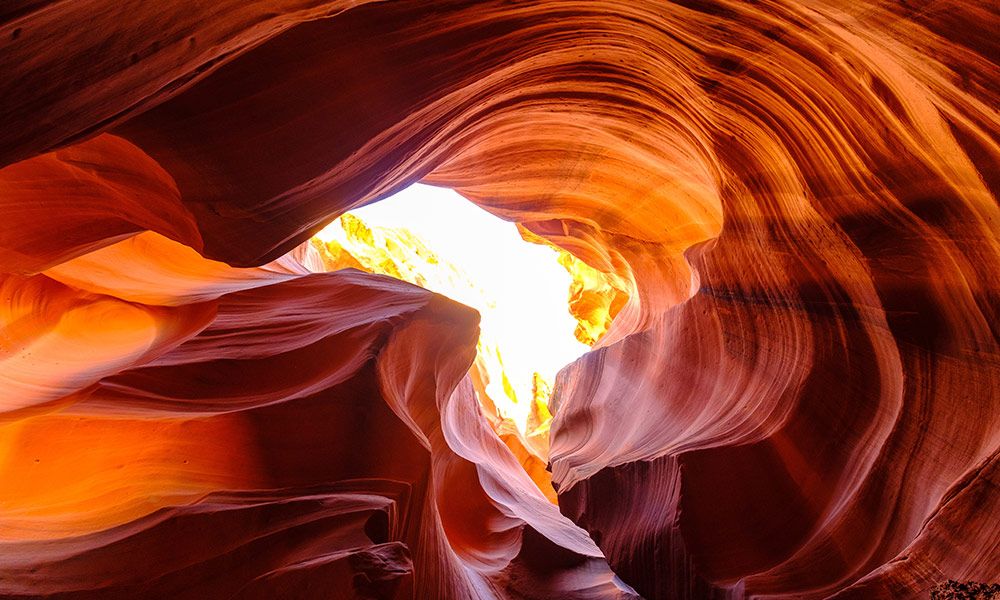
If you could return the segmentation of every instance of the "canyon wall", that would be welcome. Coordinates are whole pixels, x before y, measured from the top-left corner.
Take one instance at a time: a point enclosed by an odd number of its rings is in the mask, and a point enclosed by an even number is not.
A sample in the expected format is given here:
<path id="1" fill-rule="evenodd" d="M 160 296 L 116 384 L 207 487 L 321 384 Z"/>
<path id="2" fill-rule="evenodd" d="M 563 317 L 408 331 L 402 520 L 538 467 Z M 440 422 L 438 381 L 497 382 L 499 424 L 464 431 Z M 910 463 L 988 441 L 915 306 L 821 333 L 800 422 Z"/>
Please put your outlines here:
<path id="1" fill-rule="evenodd" d="M 0 578 L 0 598 L 328 598 L 919 598 L 943 580 L 1000 580 L 1000 242 L 998 8 L 979 2 L 594 1 L 478 2 L 28 0 L 0 7 Z M 448 187 L 573 255 L 609 284 L 597 307 L 616 314 L 593 351 L 562 371 L 555 385 L 549 461 L 558 507 L 548 501 L 480 413 L 468 371 L 476 353 L 477 315 L 468 308 L 405 283 L 357 271 L 324 272 L 306 241 L 334 217 L 419 181 Z"/>

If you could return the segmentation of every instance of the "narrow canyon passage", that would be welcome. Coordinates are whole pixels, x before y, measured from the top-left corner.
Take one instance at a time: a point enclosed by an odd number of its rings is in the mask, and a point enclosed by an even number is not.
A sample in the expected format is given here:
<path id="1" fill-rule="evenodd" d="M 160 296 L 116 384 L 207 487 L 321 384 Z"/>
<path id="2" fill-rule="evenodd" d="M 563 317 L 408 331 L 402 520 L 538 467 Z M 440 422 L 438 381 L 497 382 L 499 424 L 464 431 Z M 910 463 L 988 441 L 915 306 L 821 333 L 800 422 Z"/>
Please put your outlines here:
<path id="1" fill-rule="evenodd" d="M 547 471 L 551 417 L 549 402 L 557 371 L 584 354 L 606 331 L 628 294 L 611 285 L 608 276 L 593 269 L 569 253 L 548 245 L 545 240 L 525 231 L 526 241 L 514 226 L 473 205 L 452 190 L 416 184 L 378 202 L 344 214 L 311 239 L 326 272 L 352 267 L 413 283 L 475 309 L 480 316 L 476 356 L 469 373 L 477 399 L 488 422 L 548 498 L 558 502 Z"/>
<path id="2" fill-rule="evenodd" d="M 570 297 L 597 294 L 587 282 L 574 280 L 568 269 L 574 267 L 574 257 L 549 246 L 523 241 L 515 226 L 483 211 L 452 191 L 418 184 L 379 202 L 345 214 L 317 234 L 318 246 L 329 270 L 350 267 L 392 276 L 444 295 L 480 312 L 480 338 L 476 360 L 482 364 L 483 390 L 522 433 L 531 414 L 532 398 L 537 396 L 544 409 L 549 394 L 535 388 L 551 388 L 557 371 L 591 348 L 578 339 L 597 327 L 589 319 L 600 319 L 605 329 L 612 318 L 597 307 L 581 314 L 579 323 L 571 311 Z"/>
<path id="3" fill-rule="evenodd" d="M 604 600 L 921 600 L 950 588 L 996 594 L 1000 579 L 1000 134 L 1000 9 L 975 1 L 653 0 L 215 0 L 33 0 L 0 7 L 0 598 Z M 452 299 L 432 291 L 445 262 L 507 258 L 483 232 L 451 259 L 400 229 L 456 223 L 482 208 L 560 273 L 559 316 L 543 317 L 541 295 L 513 303 L 528 333 L 480 319 L 479 293 Z M 456 206 L 413 201 L 424 185 L 464 197 Z M 566 355 L 535 343 L 505 351 L 505 340 L 559 342 Z"/>

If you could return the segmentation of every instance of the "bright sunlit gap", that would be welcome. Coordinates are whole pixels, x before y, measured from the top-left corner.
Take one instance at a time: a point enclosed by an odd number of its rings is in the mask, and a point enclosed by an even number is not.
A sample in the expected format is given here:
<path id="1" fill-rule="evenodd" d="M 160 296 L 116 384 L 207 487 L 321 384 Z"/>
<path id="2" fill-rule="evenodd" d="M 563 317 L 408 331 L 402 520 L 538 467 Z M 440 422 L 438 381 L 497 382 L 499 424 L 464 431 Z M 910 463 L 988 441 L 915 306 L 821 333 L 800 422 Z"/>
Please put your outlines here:
<path id="1" fill-rule="evenodd" d="M 572 279 L 553 248 L 523 241 L 515 225 L 488 213 L 452 190 L 416 184 L 382 201 L 350 212 L 333 222 L 316 236 L 323 243 L 324 261 L 338 268 L 353 266 L 412 282 L 480 311 L 481 331 L 477 361 L 487 397 L 496 407 L 500 417 L 511 419 L 523 434 L 546 426 L 548 393 L 557 371 L 590 349 L 573 335 L 578 321 L 569 313 L 568 300 Z M 532 404 L 541 403 L 532 419 Z"/>

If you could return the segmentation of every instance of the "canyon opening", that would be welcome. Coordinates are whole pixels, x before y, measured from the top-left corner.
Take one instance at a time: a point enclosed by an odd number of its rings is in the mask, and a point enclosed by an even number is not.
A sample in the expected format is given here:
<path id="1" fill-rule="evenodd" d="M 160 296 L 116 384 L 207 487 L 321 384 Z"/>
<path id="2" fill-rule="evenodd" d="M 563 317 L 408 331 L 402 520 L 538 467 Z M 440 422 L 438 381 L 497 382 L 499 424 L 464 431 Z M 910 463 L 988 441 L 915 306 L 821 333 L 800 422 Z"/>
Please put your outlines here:
<path id="1" fill-rule="evenodd" d="M 552 502 L 557 500 L 544 467 L 548 461 L 551 391 L 558 371 L 590 349 L 606 331 L 625 296 L 607 284 L 608 276 L 595 270 L 564 250 L 557 249 L 542 239 L 478 207 L 451 189 L 415 184 L 391 196 L 340 216 L 315 236 L 312 241 L 327 271 L 349 268 L 390 276 L 425 288 L 475 309 L 480 315 L 480 334 L 470 374 L 476 395 L 487 419 Z"/>

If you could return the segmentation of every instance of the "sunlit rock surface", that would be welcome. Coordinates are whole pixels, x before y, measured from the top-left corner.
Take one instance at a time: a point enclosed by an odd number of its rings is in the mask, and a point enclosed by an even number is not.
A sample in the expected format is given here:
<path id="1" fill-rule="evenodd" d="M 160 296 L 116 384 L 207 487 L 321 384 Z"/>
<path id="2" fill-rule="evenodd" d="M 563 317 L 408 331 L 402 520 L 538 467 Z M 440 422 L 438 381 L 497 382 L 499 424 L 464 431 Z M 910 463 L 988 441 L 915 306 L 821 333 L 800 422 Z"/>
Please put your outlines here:
<path id="1" fill-rule="evenodd" d="M 0 596 L 103 598 L 619 598 L 920 598 L 946 580 L 989 582 L 1000 580 L 1000 347 L 1000 245 L 997 9 L 989 2 L 420 2 L 35 0 L 0 7 L 0 561 Z M 305 241 L 341 212 L 376 200 L 419 180 L 449 187 L 563 249 L 599 273 L 610 289 L 579 305 L 595 316 L 596 349 L 562 372 L 555 383 L 549 455 L 559 506 L 548 501 L 483 416 L 467 373 L 475 357 L 477 318 L 469 309 L 406 283 L 357 272 L 325 273 Z"/>

